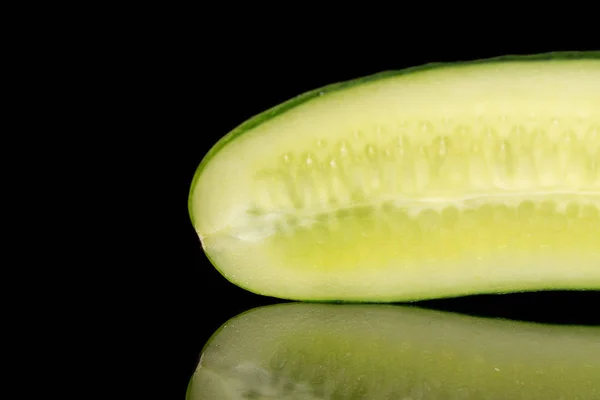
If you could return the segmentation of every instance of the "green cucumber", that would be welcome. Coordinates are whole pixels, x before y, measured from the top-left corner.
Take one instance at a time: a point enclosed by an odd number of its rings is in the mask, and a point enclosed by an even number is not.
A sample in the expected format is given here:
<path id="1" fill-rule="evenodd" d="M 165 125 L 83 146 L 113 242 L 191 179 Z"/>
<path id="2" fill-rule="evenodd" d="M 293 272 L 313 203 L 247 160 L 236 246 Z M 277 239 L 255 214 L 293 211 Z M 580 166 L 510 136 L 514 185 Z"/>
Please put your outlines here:
<path id="1" fill-rule="evenodd" d="M 204 157 L 193 179 L 189 197 L 189 213 L 207 257 L 226 279 L 254 293 L 295 300 L 377 302 L 406 301 L 485 293 L 500 293 L 524 291 L 600 289 L 600 51 L 504 57 L 451 64 L 434 64 L 406 70 L 387 72 L 325 87 L 296 97 L 247 121 L 222 138 Z"/>
<path id="2" fill-rule="evenodd" d="M 203 349 L 200 361 L 188 387 L 187 400 L 270 399 L 287 400 L 350 399 L 406 399 L 583 400 L 600 399 L 600 328 L 589 326 L 561 326 L 466 316 L 405 306 L 348 304 L 344 305 L 326 304 L 290 303 L 257 308 L 242 314 L 225 323 L 211 338 Z"/>

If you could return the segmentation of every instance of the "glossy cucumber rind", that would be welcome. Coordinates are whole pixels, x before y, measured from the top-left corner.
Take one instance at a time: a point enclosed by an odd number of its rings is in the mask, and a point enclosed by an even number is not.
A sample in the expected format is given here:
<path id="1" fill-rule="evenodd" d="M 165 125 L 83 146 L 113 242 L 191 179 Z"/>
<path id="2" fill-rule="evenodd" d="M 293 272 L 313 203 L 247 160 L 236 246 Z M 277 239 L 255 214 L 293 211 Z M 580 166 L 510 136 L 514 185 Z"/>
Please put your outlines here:
<path id="1" fill-rule="evenodd" d="M 369 82 L 436 69 L 461 66 L 470 66 L 487 63 L 504 63 L 514 61 L 524 62 L 522 61 L 540 62 L 556 60 L 567 60 L 600 59 L 600 51 L 567 51 L 563 52 L 552 52 L 530 55 L 507 55 L 471 61 L 449 62 L 434 62 L 419 66 L 398 70 L 385 71 L 347 81 L 334 83 L 301 94 L 258 114 L 242 123 L 217 141 L 201 161 L 192 179 L 188 199 L 188 211 L 192 224 L 195 225 L 195 217 L 192 211 L 193 194 L 198 180 L 203 170 L 213 157 L 230 142 L 263 123 L 284 113 L 289 110 L 310 100 L 329 93 L 346 89 Z"/>

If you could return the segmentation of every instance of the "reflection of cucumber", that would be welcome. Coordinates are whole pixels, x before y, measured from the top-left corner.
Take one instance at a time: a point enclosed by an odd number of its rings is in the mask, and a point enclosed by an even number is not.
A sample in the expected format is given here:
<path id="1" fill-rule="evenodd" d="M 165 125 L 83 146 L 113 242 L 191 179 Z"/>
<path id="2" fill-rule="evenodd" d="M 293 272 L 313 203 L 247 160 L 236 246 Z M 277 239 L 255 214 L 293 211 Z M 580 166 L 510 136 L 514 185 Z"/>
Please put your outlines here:
<path id="1" fill-rule="evenodd" d="M 559 400 L 600 400 L 600 327 L 557 326 L 478 318 L 408 307 L 379 305 L 283 304 L 255 309 L 234 318 L 222 326 L 204 348 L 199 367 L 191 380 L 187 400 L 221 399 L 328 399 L 332 400 L 353 399 L 415 399 Z"/>
<path id="2" fill-rule="evenodd" d="M 205 251 L 217 269 L 231 282 L 259 294 L 302 300 L 397 301 L 481 293 L 555 289 L 600 289 L 600 52 L 508 57 L 469 63 L 438 64 L 397 72 L 389 72 L 330 86 L 304 94 L 245 122 L 218 142 L 199 165 L 190 193 L 189 211 Z"/>

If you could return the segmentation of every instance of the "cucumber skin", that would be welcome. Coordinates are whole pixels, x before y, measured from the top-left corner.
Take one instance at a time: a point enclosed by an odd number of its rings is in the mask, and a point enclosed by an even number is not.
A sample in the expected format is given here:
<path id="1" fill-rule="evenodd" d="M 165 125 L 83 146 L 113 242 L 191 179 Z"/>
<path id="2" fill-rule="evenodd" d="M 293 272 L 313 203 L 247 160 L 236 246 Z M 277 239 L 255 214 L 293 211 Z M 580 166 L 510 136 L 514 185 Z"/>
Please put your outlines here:
<path id="1" fill-rule="evenodd" d="M 399 70 L 389 70 L 342 82 L 334 83 L 303 93 L 258 114 L 243 122 L 216 142 L 203 158 L 196 170 L 192 180 L 188 197 L 188 212 L 191 222 L 195 226 L 194 216 L 192 210 L 193 193 L 198 180 L 207 163 L 224 147 L 230 142 L 246 132 L 271 119 L 280 115 L 293 108 L 314 98 L 333 92 L 353 87 L 365 83 L 433 69 L 460 66 L 471 66 L 479 64 L 500 63 L 516 61 L 541 62 L 545 61 L 564 60 L 600 59 L 600 50 L 595 51 L 572 51 L 552 52 L 529 55 L 507 55 L 470 61 L 448 62 L 434 62 Z"/>
<path id="2" fill-rule="evenodd" d="M 518 55 L 512 54 L 474 60 L 451 62 L 433 62 L 418 66 L 397 70 L 388 70 L 350 80 L 330 84 L 301 94 L 281 103 L 254 116 L 242 123 L 219 139 L 204 156 L 197 168 L 191 182 L 188 198 L 188 214 L 195 230 L 195 221 L 192 209 L 193 196 L 196 185 L 204 169 L 216 154 L 230 142 L 247 132 L 267 121 L 283 114 L 287 111 L 308 101 L 326 94 L 354 87 L 369 82 L 430 70 L 461 66 L 466 67 L 474 65 L 513 62 L 538 62 L 572 60 L 600 59 L 600 50 L 591 50 L 589 51 L 560 51 L 526 55 Z M 264 296 L 264 294 L 251 289 L 240 283 L 236 282 L 220 269 L 218 265 L 207 252 L 204 252 L 208 260 L 224 278 L 239 288 L 258 295 Z M 310 299 L 303 299 L 302 302 L 311 303 L 335 303 L 342 304 L 375 303 L 369 300 L 357 301 Z M 428 299 L 437 299 L 457 297 L 457 295 L 436 296 L 432 295 Z M 410 303 L 423 300 L 421 297 L 402 301 L 404 303 Z M 487 294 L 505 294 L 505 291 L 488 291 Z M 596 289 L 564 289 L 562 290 L 593 291 Z M 279 299 L 294 301 L 298 299 L 278 296 Z M 551 288 L 538 289 L 535 291 L 545 291 L 554 290 Z M 470 291 L 463 294 L 470 295 Z M 519 293 L 518 290 L 510 293 Z"/>

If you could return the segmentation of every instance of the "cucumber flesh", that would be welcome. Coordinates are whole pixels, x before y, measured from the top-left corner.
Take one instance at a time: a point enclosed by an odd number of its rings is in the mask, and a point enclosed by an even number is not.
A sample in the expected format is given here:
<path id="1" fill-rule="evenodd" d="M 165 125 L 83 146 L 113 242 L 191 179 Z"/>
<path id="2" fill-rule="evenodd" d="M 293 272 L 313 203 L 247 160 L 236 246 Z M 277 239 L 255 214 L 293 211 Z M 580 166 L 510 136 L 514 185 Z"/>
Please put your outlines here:
<path id="1" fill-rule="evenodd" d="M 189 203 L 190 215 L 208 258 L 227 280 L 256 293 L 295 300 L 404 301 L 472 294 L 563 289 L 600 289 L 600 51 L 491 59 L 468 63 L 440 64 L 396 72 L 389 72 L 327 87 L 297 97 L 246 122 L 220 140 L 203 159 L 193 180 Z"/>
<path id="2" fill-rule="evenodd" d="M 224 324 L 213 336 L 203 350 L 200 363 L 190 382 L 187 400 L 240 399 L 329 399 L 334 400 L 349 399 L 410 399 L 579 400 L 600 399 L 600 327 L 548 325 L 473 317 L 403 306 L 373 305 L 297 304 L 291 303 L 258 308 L 238 316 Z"/>

